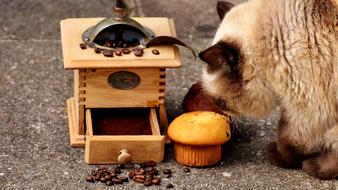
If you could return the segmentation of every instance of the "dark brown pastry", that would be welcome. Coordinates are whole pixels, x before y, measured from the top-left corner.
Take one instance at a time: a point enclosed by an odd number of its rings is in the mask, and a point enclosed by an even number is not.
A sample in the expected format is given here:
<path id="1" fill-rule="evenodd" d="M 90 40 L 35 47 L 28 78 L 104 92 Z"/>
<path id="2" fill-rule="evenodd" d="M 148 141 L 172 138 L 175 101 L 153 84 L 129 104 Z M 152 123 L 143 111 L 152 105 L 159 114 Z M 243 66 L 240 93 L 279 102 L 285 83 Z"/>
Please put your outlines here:
<path id="1" fill-rule="evenodd" d="M 202 83 L 197 83 L 193 85 L 185 96 L 183 102 L 183 107 L 185 111 L 185 112 L 202 111 L 206 111 L 221 112 L 221 110 L 216 104 L 214 98 L 207 94 L 207 93 L 203 88 L 201 84 Z"/>

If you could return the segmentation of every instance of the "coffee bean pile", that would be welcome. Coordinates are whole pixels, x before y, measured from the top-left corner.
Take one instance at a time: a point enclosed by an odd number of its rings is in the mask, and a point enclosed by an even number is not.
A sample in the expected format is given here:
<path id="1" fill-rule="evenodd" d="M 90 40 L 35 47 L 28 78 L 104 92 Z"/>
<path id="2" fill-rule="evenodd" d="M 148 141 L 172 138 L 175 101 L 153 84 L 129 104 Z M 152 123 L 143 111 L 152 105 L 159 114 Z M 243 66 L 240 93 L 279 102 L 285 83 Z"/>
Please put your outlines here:
<path id="1" fill-rule="evenodd" d="M 106 184 L 107 186 L 111 186 L 121 184 L 129 180 L 133 180 L 134 182 L 143 184 L 144 186 L 161 185 L 161 178 L 172 178 L 172 173 L 171 169 L 167 168 L 160 170 L 155 167 L 156 163 L 152 161 L 148 161 L 148 162 L 140 164 L 139 167 L 135 168 L 130 172 L 126 175 L 123 174 L 123 170 L 126 169 L 124 165 L 118 165 L 114 167 L 110 170 L 105 166 L 101 166 L 96 169 L 92 169 L 90 174 L 85 179 L 86 181 L 91 183 L 100 182 Z M 166 184 L 166 188 L 173 188 L 174 186 L 170 183 Z M 191 172 L 189 168 L 184 168 L 183 171 L 187 173 L 187 172 Z"/>
<path id="2" fill-rule="evenodd" d="M 121 56 L 124 54 L 130 54 L 131 51 L 133 51 L 135 56 L 138 57 L 142 57 L 144 53 L 144 50 L 141 48 L 135 48 L 131 50 L 127 48 L 118 49 L 114 50 L 101 49 L 92 44 L 88 44 L 80 43 L 80 48 L 84 50 L 85 49 L 87 49 L 87 45 L 92 48 L 94 48 L 94 52 L 98 54 L 101 53 L 105 56 L 108 57 L 114 57 L 114 55 L 117 56 Z M 157 49 L 153 49 L 152 52 L 155 55 L 159 55 L 160 53 Z"/>
<path id="3" fill-rule="evenodd" d="M 94 183 L 97 182 L 105 183 L 107 186 L 111 186 L 115 184 L 121 184 L 124 182 L 128 182 L 128 177 L 121 174 L 123 172 L 120 170 L 124 169 L 124 165 L 119 165 L 110 170 L 109 170 L 104 166 L 100 166 L 99 168 L 91 170 L 91 173 L 84 179 L 88 182 Z"/>

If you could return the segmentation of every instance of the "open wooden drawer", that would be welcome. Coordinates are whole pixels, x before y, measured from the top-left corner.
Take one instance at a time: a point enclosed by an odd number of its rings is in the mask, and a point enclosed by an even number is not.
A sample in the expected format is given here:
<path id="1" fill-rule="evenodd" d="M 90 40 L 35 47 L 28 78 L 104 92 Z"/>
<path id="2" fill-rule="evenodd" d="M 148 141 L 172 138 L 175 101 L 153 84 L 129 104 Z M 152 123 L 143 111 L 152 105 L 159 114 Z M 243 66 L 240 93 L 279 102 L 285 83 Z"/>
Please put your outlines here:
<path id="1" fill-rule="evenodd" d="M 86 109 L 86 126 L 87 130 L 85 146 L 85 161 L 89 164 L 113 164 L 126 162 L 135 163 L 141 163 L 152 160 L 159 163 L 163 160 L 165 139 L 160 133 L 160 131 L 155 108 L 111 108 L 107 109 L 102 108 L 98 109 Z"/>

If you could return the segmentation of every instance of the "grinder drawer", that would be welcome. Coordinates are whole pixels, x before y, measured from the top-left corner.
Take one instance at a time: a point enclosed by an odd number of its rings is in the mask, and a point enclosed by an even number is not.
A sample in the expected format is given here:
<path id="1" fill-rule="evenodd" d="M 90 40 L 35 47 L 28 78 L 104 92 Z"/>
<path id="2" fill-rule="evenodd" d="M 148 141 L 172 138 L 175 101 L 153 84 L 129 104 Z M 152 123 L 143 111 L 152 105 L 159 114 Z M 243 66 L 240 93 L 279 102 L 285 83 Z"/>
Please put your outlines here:
<path id="1" fill-rule="evenodd" d="M 85 161 L 89 164 L 113 164 L 126 162 L 133 163 L 142 163 L 151 160 L 158 163 L 163 160 L 164 152 L 164 136 L 161 135 L 157 118 L 156 111 L 154 108 L 101 108 L 97 109 L 86 109 L 86 124 L 87 130 L 85 148 Z"/>

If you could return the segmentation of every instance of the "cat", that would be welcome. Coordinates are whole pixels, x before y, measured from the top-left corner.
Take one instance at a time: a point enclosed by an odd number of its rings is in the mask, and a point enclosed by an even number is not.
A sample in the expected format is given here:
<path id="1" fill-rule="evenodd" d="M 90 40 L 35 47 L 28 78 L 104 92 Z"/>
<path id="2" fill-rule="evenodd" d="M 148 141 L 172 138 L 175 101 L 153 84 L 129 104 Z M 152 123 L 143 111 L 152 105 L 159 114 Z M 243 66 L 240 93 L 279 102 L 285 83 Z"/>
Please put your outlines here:
<path id="1" fill-rule="evenodd" d="M 267 157 L 273 165 L 285 168 L 300 168 L 310 175 L 322 179 L 335 179 L 338 175 L 338 60 L 337 51 L 338 33 L 337 26 L 338 4 L 337 0 L 249 0 L 248 2 L 235 6 L 227 2 L 218 2 L 217 10 L 222 21 L 215 35 L 212 46 L 201 52 L 198 56 L 206 63 L 203 68 L 202 80 L 203 86 L 208 93 L 215 98 L 222 101 L 226 108 L 238 114 L 261 118 L 266 116 L 278 107 L 281 111 L 278 140 L 267 146 Z"/>

